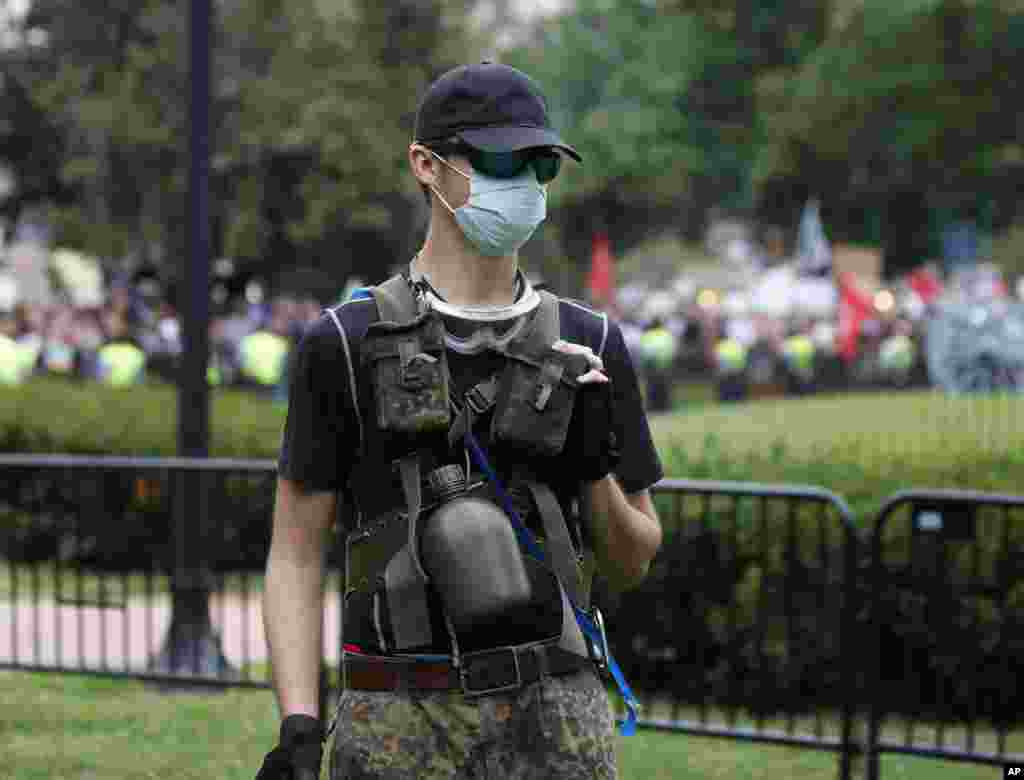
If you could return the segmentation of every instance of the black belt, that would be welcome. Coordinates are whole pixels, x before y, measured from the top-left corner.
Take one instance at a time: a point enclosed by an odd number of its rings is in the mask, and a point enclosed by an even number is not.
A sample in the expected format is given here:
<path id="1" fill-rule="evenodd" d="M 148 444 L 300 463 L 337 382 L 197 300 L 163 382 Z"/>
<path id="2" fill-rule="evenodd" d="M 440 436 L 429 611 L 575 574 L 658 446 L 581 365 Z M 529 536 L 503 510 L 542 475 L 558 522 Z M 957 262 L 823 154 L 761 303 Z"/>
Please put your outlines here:
<path id="1" fill-rule="evenodd" d="M 460 655 L 460 669 L 449 663 L 429 662 L 406 658 L 345 653 L 347 687 L 354 690 L 447 690 L 460 689 L 468 697 L 515 690 L 544 676 L 558 676 L 593 667 L 592 660 L 551 644 L 489 649 Z"/>

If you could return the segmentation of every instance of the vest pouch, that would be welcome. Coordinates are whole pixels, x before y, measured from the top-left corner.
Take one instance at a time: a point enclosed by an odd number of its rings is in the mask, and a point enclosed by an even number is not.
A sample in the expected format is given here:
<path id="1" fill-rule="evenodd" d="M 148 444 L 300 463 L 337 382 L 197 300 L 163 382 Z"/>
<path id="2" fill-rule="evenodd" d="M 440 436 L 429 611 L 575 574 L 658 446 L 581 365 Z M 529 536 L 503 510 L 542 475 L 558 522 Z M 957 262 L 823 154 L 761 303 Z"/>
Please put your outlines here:
<path id="1" fill-rule="evenodd" d="M 463 495 L 440 506 L 425 522 L 420 539 L 420 560 L 459 636 L 485 631 L 504 617 L 528 609 L 534 594 L 524 559 L 508 517 L 496 504 L 481 497 Z"/>
<path id="2" fill-rule="evenodd" d="M 545 457 L 558 455 L 564 447 L 574 406 L 577 384 L 576 379 L 588 370 L 589 366 L 584 356 L 565 354 L 549 348 L 537 358 L 511 353 L 500 379 L 491 426 L 492 441 L 527 455 Z"/>
<path id="3" fill-rule="evenodd" d="M 378 429 L 385 434 L 403 437 L 410 437 L 447 431 L 450 424 L 448 377 L 443 326 L 436 313 L 428 311 L 407 324 L 382 321 L 371 324 L 367 330 L 362 347 L 362 363 L 369 373 L 374 393 Z"/>
<path id="4" fill-rule="evenodd" d="M 345 570 L 347 591 L 371 592 L 373 588 L 375 578 L 388 562 L 407 542 L 407 521 L 403 514 L 392 512 L 365 527 L 349 533 L 346 537 L 346 553 Z"/>

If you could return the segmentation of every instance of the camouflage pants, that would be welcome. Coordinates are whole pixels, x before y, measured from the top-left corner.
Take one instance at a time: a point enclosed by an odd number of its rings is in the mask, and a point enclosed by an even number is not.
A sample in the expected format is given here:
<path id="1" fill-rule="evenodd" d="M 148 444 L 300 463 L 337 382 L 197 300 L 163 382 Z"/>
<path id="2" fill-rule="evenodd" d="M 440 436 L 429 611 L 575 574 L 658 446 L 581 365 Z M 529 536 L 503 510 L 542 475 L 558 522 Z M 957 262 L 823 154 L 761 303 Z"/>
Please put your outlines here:
<path id="1" fill-rule="evenodd" d="M 398 780 L 483 779 L 536 780 L 561 778 L 613 780 L 617 777 L 615 730 L 605 687 L 591 669 L 541 680 L 510 693 L 489 695 L 467 702 L 460 691 L 388 692 L 346 690 L 342 693 L 330 766 L 330 780 Z"/>

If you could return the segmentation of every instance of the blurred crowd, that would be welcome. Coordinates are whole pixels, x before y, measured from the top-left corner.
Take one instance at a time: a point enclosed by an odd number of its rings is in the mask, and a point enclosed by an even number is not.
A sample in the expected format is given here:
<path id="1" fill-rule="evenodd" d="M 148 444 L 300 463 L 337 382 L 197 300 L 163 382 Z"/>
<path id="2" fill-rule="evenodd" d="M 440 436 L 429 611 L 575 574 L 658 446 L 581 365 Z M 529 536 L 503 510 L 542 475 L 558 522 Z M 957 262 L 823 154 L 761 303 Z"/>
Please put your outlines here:
<path id="1" fill-rule="evenodd" d="M 9 303 L 14 296 L 0 292 L 0 321 L 0 383 L 17 384 L 33 376 L 46 375 L 117 385 L 132 385 L 154 378 L 174 383 L 183 350 L 182 323 L 175 305 L 143 284 L 117 279 L 110 284 L 100 306 L 78 306 L 66 301 Z M 245 387 L 282 399 L 286 392 L 287 357 L 309 324 L 320 316 L 321 306 L 317 300 L 276 297 L 264 303 L 238 298 L 218 307 L 209 325 L 210 362 L 207 375 L 211 385 Z"/>
<path id="2" fill-rule="evenodd" d="M 788 252 L 777 230 L 757 241 L 745 227 L 723 220 L 707 232 L 705 264 L 644 262 L 647 277 L 616 286 L 608 275 L 599 298 L 591 282 L 591 302 L 615 315 L 642 380 L 647 404 L 651 411 L 670 410 L 682 384 L 712 382 L 721 402 L 863 388 L 939 385 L 952 391 L 1024 388 L 1024 279 L 1006 280 L 997 267 L 982 261 L 944 274 L 936 263 L 923 265 L 896 279 L 881 280 L 878 257 L 828 249 L 813 221 L 805 219 L 795 251 Z M 64 249 L 50 249 L 46 230 L 26 221 L 6 246 L 0 234 L 0 384 L 19 384 L 34 376 L 54 376 L 126 386 L 152 380 L 176 383 L 184 344 L 174 290 L 164 285 L 155 269 L 113 276 L 95 259 Z M 267 295 L 260 280 L 240 277 L 229 260 L 218 260 L 213 269 L 207 379 L 212 386 L 247 388 L 283 401 L 287 394 L 288 357 L 308 326 L 321 316 L 323 302 L 312 296 Z M 344 300 L 362 280 L 353 279 L 334 300 Z M 657 266 L 667 269 L 659 277 L 650 272 Z"/>
<path id="3" fill-rule="evenodd" d="M 724 402 L 850 390 L 942 386 L 959 391 L 1024 390 L 1024 279 L 1019 281 L 1016 292 L 993 266 L 982 264 L 969 270 L 943 276 L 934 266 L 923 266 L 877 290 L 866 289 L 852 274 L 818 275 L 809 282 L 825 292 L 823 305 L 778 305 L 787 295 L 777 288 L 769 300 L 759 302 L 756 288 L 772 271 L 759 273 L 756 282 L 746 289 L 726 291 L 681 284 L 668 285 L 677 292 L 643 290 L 620 296 L 607 308 L 619 316 L 626 342 L 643 379 L 648 407 L 653 411 L 669 410 L 681 385 L 713 379 L 717 400 Z"/>

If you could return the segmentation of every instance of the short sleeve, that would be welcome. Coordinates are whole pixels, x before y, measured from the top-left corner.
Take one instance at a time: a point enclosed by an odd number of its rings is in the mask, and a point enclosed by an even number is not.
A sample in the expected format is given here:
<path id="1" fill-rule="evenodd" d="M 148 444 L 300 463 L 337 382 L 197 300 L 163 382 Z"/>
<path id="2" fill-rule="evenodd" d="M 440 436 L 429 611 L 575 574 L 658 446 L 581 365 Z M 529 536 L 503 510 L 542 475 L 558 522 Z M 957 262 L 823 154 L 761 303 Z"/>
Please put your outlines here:
<path id="1" fill-rule="evenodd" d="M 605 371 L 611 380 L 612 387 L 614 424 L 621 451 L 620 460 L 614 473 L 624 492 L 628 494 L 635 493 L 650 487 L 664 476 L 662 465 L 653 443 L 636 372 L 618 324 L 609 319 L 607 337 L 602 355 Z"/>
<path id="2" fill-rule="evenodd" d="M 325 315 L 308 329 L 297 346 L 290 370 L 288 410 L 278 467 L 280 476 L 292 480 L 313 491 L 339 491 L 344 485 L 359 450 L 359 422 L 351 389 L 349 363 L 346 357 L 347 344 L 333 319 Z"/>

